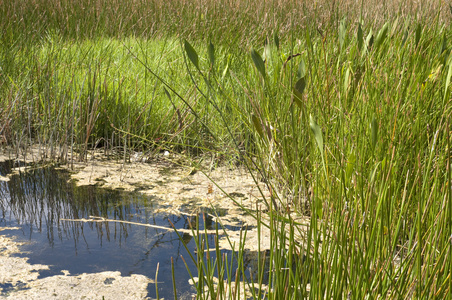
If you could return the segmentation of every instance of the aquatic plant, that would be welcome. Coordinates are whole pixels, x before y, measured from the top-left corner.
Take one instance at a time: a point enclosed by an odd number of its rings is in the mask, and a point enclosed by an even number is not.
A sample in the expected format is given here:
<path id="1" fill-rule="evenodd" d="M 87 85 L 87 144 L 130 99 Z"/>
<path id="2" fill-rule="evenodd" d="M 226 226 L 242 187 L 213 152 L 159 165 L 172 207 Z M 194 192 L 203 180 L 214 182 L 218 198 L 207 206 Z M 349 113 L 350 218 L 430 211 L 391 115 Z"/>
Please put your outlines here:
<path id="1" fill-rule="evenodd" d="M 362 1 L 358 7 L 355 1 L 318 1 L 307 4 L 294 1 L 124 1 L 86 0 L 61 4 L 56 1 L 5 1 L 0 4 L 1 21 L 0 134 L 19 153 L 35 142 L 47 146 L 52 155 L 64 158 L 72 149 L 83 159 L 87 149 L 98 147 L 127 156 L 130 151 L 186 151 L 196 163 L 198 154 L 212 153 L 219 160 L 241 162 L 272 193 L 265 199 L 268 218 L 263 218 L 259 210 L 252 212 L 261 226 L 269 227 L 272 235 L 268 287 L 255 287 L 240 263 L 243 244 L 237 245 L 237 266 L 234 270 L 219 253 L 204 259 L 201 253 L 209 247 L 198 232 L 198 256 L 191 256 L 198 267 L 198 298 L 210 298 L 214 289 L 217 297 L 229 298 L 229 291 L 250 285 L 254 298 L 413 298 L 443 299 L 451 296 L 451 268 L 452 204 L 450 158 L 451 80 L 452 72 L 450 15 L 452 8 L 442 1 Z M 310 216 L 308 228 L 297 224 L 296 215 Z M 217 287 L 211 278 L 214 271 L 227 282 Z M 259 274 L 265 274 L 266 265 L 259 264 Z"/>

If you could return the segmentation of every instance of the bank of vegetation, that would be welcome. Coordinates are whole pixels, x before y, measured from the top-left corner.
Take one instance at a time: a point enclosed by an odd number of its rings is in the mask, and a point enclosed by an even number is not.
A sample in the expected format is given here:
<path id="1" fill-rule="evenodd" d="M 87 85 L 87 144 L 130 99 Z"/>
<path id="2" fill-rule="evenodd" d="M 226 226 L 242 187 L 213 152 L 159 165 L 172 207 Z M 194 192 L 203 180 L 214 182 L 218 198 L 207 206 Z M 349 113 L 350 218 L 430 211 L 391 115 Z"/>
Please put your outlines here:
<path id="1" fill-rule="evenodd" d="M 23 1 L 0 1 L 0 144 L 22 154 L 32 145 L 42 145 L 54 159 L 65 160 L 71 151 L 84 160 L 88 149 L 102 148 L 126 158 L 133 150 L 152 154 L 161 151 L 176 151 L 194 158 L 211 153 L 220 161 L 237 162 L 248 167 L 258 179 L 268 184 L 272 196 L 265 201 L 270 220 L 261 226 L 271 226 L 273 246 L 266 264 L 260 264 L 254 297 L 271 299 L 392 298 L 444 299 L 451 296 L 452 248 L 451 143 L 452 7 L 445 1 L 357 1 L 339 0 L 299 1 L 145 0 L 135 1 L 97 0 L 63 1 L 27 0 Z M 232 270 L 218 252 L 207 260 L 197 259 L 199 297 L 227 299 L 252 282 L 234 285 L 231 281 L 235 274 L 246 278 L 243 264 Z M 298 227 L 294 217 L 297 213 L 311 217 L 309 229 Z M 227 281 L 219 286 L 211 279 L 213 274 Z M 199 248 L 205 241 L 200 236 Z"/>

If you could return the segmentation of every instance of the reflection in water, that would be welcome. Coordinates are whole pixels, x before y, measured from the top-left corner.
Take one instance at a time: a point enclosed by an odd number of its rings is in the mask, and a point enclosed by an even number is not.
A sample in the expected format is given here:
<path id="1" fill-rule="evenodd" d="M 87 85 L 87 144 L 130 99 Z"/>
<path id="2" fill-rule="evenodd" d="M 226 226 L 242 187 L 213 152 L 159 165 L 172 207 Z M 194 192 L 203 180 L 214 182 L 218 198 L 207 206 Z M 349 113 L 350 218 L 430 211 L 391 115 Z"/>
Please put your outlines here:
<path id="1" fill-rule="evenodd" d="M 30 239 L 34 232 L 45 233 L 50 245 L 54 244 L 55 240 L 60 240 L 66 239 L 73 240 L 76 250 L 79 243 L 85 243 L 83 232 L 86 227 L 96 232 L 101 246 L 106 241 L 116 240 L 120 244 L 127 239 L 131 224 L 100 222 L 92 223 L 72 222 L 62 221 L 62 219 L 78 219 L 96 216 L 118 220 L 123 220 L 153 224 L 157 224 L 159 217 L 152 213 L 154 209 L 154 202 L 152 198 L 129 193 L 129 194 L 103 189 L 98 189 L 92 186 L 84 187 L 75 187 L 74 183 L 69 182 L 67 173 L 50 168 L 30 168 L 26 172 L 22 171 L 17 176 L 11 176 L 11 180 L 7 182 L 1 182 L 0 196 L 2 200 L 1 205 L 3 216 L 3 222 L 9 219 L 20 225 L 27 225 Z M 0 167 L 0 173 L 5 174 L 11 171 L 11 163 L 3 163 Z M 156 234 L 145 229 L 146 238 L 149 234 Z M 174 222 L 179 223 L 182 218 L 176 218 Z"/>
<path id="2" fill-rule="evenodd" d="M 142 274 L 154 279 L 157 266 L 159 262 L 159 296 L 172 299 L 171 257 L 174 258 L 178 292 L 183 293 L 192 289 L 188 283 L 189 275 L 180 256 L 188 257 L 182 243 L 173 231 L 116 222 L 72 222 L 64 219 L 87 219 L 93 216 L 160 226 L 170 227 L 169 220 L 178 228 L 189 228 L 189 219 L 185 216 L 178 216 L 167 214 L 154 214 L 155 209 L 163 207 L 159 199 L 135 193 L 128 193 L 97 188 L 93 186 L 77 187 L 70 181 L 68 173 L 54 168 L 27 166 L 27 168 L 10 177 L 10 181 L 0 181 L 0 226 L 18 226 L 20 230 L 10 230 L 9 234 L 31 242 L 22 248 L 32 264 L 38 263 L 54 266 L 48 271 L 42 271 L 39 276 L 43 277 L 61 274 L 61 270 L 69 270 L 72 275 L 84 273 L 107 271 L 121 271 L 122 275 Z M 0 175 L 5 176 L 24 164 L 9 162 L 0 163 Z M 200 218 L 200 229 L 214 229 L 216 225 L 211 219 Z M 182 239 L 194 253 L 194 242 L 190 234 L 183 234 Z M 155 297 L 155 286 L 148 285 L 149 297 Z M 192 271 L 196 269 L 189 259 L 185 259 Z M 209 244 L 214 245 L 214 236 L 209 236 Z"/>

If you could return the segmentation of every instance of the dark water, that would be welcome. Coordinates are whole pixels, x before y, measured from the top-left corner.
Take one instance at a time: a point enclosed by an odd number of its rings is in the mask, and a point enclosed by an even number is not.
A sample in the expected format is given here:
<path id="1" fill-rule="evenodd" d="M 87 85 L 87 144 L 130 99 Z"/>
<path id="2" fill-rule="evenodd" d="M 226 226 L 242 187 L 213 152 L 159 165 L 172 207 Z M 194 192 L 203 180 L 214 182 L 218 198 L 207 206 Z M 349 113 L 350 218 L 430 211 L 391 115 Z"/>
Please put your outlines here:
<path id="1" fill-rule="evenodd" d="M 174 264 L 178 294 L 186 293 L 194 290 L 188 283 L 189 275 L 180 255 L 184 257 L 193 274 L 197 273 L 182 243 L 174 231 L 114 222 L 69 222 L 61 219 L 77 219 L 98 216 L 116 220 L 124 220 L 161 226 L 170 227 L 169 220 L 178 228 L 189 228 L 189 217 L 153 212 L 158 208 L 162 207 L 158 198 L 146 196 L 136 193 L 128 193 L 97 188 L 92 186 L 84 187 L 76 187 L 74 183 L 69 181 L 69 174 L 50 167 L 37 168 L 12 176 L 9 182 L 0 182 L 0 227 L 18 226 L 20 230 L 9 230 L 2 233 L 28 242 L 21 249 L 27 253 L 21 254 L 30 258 L 28 263 L 51 265 L 50 270 L 40 272 L 40 277 L 62 274 L 60 270 L 69 270 L 71 275 L 107 271 L 120 271 L 122 275 L 142 274 L 154 279 L 158 262 L 159 266 L 158 282 L 159 296 L 168 299 L 173 298 L 171 267 L 171 258 L 174 258 Z M 9 161 L 0 164 L 0 175 L 5 175 L 11 172 L 11 168 L 17 167 L 21 163 Z M 182 238 L 193 254 L 195 246 L 193 238 L 185 233 Z M 200 228 L 214 229 L 216 224 L 207 218 L 204 223 L 200 217 Z M 156 297 L 155 285 L 148 285 L 148 297 Z M 214 236 L 209 236 L 209 244 L 214 245 Z"/>

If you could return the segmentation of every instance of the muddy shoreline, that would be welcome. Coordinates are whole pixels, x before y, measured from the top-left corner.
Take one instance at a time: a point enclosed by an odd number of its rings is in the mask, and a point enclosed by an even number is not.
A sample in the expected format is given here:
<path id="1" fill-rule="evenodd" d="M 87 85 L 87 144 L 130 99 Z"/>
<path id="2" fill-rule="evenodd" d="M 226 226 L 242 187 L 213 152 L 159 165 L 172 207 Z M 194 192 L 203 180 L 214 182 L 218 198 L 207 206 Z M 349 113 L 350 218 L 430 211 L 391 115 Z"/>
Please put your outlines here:
<path id="1" fill-rule="evenodd" d="M 39 278 L 39 272 L 43 270 L 48 270 L 49 266 L 38 264 L 29 264 L 27 257 L 16 257 L 15 255 L 19 254 L 22 243 L 4 235 L 5 231 L 12 228 L 0 228 L 0 298 L 5 299 L 32 299 L 36 300 L 41 299 L 117 299 L 150 299 L 146 297 L 148 284 L 153 284 L 152 280 L 143 275 L 132 274 L 131 276 L 121 276 L 120 272 L 104 272 L 87 274 L 85 273 L 75 276 L 70 274 L 69 271 L 61 270 L 62 275 Z"/>

